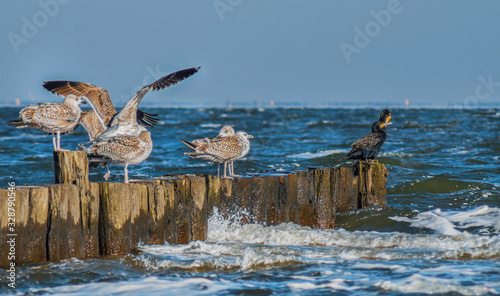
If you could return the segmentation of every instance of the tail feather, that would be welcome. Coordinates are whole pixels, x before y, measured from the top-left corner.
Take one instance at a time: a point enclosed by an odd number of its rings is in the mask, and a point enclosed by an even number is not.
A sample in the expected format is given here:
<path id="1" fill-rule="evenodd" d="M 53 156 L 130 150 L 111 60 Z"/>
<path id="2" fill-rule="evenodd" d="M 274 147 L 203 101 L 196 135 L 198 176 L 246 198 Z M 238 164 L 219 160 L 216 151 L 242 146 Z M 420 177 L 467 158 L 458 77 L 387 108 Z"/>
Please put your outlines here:
<path id="1" fill-rule="evenodd" d="M 180 141 L 193 150 L 196 150 L 197 146 L 193 143 L 182 139 Z"/>
<path id="2" fill-rule="evenodd" d="M 348 157 L 344 157 L 336 161 L 331 165 L 334 166 L 338 164 L 347 160 L 348 159 L 349 159 Z"/>
<path id="3" fill-rule="evenodd" d="M 19 119 L 17 120 L 13 120 L 8 122 L 8 125 L 15 126 L 17 127 L 15 128 L 23 128 L 28 127 L 28 123 L 27 125 L 26 123 L 21 120 L 23 119 Z"/>

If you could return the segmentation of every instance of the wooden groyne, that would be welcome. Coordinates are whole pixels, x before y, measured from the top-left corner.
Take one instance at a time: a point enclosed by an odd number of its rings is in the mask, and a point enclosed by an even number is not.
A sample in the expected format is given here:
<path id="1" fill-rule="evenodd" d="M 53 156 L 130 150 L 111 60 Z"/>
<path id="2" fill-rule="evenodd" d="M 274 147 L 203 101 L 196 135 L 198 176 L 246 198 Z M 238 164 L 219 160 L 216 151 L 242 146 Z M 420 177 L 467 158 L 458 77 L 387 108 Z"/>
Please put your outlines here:
<path id="1" fill-rule="evenodd" d="M 71 258 L 94 258 L 103 255 L 121 255 L 129 253 L 137 244 L 183 244 L 196 240 L 206 240 L 208 219 L 216 206 L 221 215 L 228 217 L 235 213 L 242 214 L 242 223 L 261 223 L 265 225 L 275 225 L 285 222 L 291 222 L 305 226 L 324 229 L 334 227 L 336 212 L 374 206 L 384 207 L 386 203 L 386 179 L 388 172 L 384 165 L 377 163 L 361 167 L 358 177 L 348 168 L 314 168 L 293 172 L 266 172 L 249 176 L 238 177 L 233 180 L 209 175 L 175 175 L 149 180 L 133 181 L 129 184 L 110 182 L 88 182 L 88 161 L 85 152 L 60 151 L 54 153 L 55 184 L 35 186 L 17 186 L 13 189 L 0 189 L 0 224 L 1 228 L 0 267 L 8 267 L 10 260 L 11 246 L 7 241 L 15 237 L 15 260 L 17 264 L 60 260 Z M 15 212 L 15 227 L 10 224 L 9 212 Z"/>

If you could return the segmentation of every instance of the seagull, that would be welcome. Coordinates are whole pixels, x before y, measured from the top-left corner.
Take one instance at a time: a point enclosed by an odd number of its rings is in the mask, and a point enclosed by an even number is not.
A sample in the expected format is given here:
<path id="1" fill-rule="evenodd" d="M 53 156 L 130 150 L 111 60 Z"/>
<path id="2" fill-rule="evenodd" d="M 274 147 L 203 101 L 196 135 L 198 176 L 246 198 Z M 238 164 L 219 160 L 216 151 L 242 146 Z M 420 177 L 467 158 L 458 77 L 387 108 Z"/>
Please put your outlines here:
<path id="1" fill-rule="evenodd" d="M 86 102 L 82 98 L 75 95 L 69 95 L 64 98 L 63 103 L 42 103 L 35 105 L 30 105 L 23 108 L 19 114 L 21 119 L 9 121 L 8 124 L 16 127 L 17 128 L 31 128 L 43 131 L 43 132 L 52 134 L 54 151 L 61 151 L 60 142 L 60 135 L 71 132 L 78 125 L 81 115 L 81 110 L 78 105 Z"/>
<path id="2" fill-rule="evenodd" d="M 191 142 L 184 140 L 180 140 L 186 145 L 194 151 L 190 152 L 184 153 L 192 158 L 199 158 L 209 160 L 213 162 L 224 163 L 224 178 L 228 178 L 227 173 L 227 164 L 244 157 L 248 152 L 250 148 L 250 143 L 248 139 L 254 138 L 251 134 L 249 136 L 246 132 L 240 131 L 233 135 L 222 137 L 217 137 L 210 140 L 199 140 Z M 230 177 L 238 175 L 234 175 L 234 169 L 232 169 L 230 164 L 229 173 Z"/>
<path id="3" fill-rule="evenodd" d="M 187 144 L 189 143 L 198 147 L 202 147 L 203 145 L 207 145 L 213 141 L 215 140 L 216 142 L 225 137 L 234 136 L 235 134 L 235 129 L 230 126 L 223 126 L 220 131 L 218 135 L 214 138 L 215 137 L 209 137 L 202 139 L 197 139 L 190 142 L 181 139 L 181 141 L 189 147 L 191 146 Z M 204 155 L 199 154 L 196 158 L 207 160 L 218 164 L 218 172 L 217 176 L 219 177 L 220 176 L 219 171 L 220 173 L 220 165 L 223 161 L 213 156 L 208 154 Z M 185 155 L 189 155 L 189 153 L 184 153 Z"/>
<path id="4" fill-rule="evenodd" d="M 151 137 L 151 133 L 143 126 L 138 123 L 137 114 L 138 105 L 142 99 L 149 90 L 157 91 L 167 88 L 191 76 L 198 71 L 199 67 L 181 70 L 162 77 L 151 84 L 145 86 L 137 92 L 120 112 L 120 113 L 112 118 L 109 126 L 99 135 L 93 140 L 79 145 L 77 149 L 81 151 L 86 151 L 89 156 L 91 163 L 112 164 L 124 165 L 124 183 L 128 184 L 128 164 L 137 164 L 147 159 L 152 150 L 153 144 Z M 103 123 L 102 119 L 96 111 L 99 121 Z"/>
<path id="5" fill-rule="evenodd" d="M 248 139 L 254 138 L 252 137 L 254 136 L 250 135 L 249 135 L 245 132 L 240 131 L 236 134 L 239 135 L 243 148 L 237 158 L 233 160 L 229 163 L 230 175 L 235 177 L 239 177 L 241 175 L 235 175 L 234 172 L 234 161 L 242 158 L 247 155 L 250 149 L 250 142 Z"/>
<path id="6" fill-rule="evenodd" d="M 80 125 L 86 130 L 89 136 L 89 140 L 92 141 L 105 131 L 110 125 L 112 120 L 117 114 L 107 90 L 98 86 L 83 82 L 73 81 L 66 81 L 60 80 L 58 81 L 50 81 L 44 82 L 43 87 L 47 90 L 62 97 L 73 96 L 81 97 L 91 104 L 92 110 L 87 110 L 82 112 L 78 125 L 75 125 L 73 129 Z M 158 123 L 157 114 L 150 114 L 137 109 L 137 120 L 139 124 L 147 128 L 152 127 Z M 91 162 L 89 167 L 94 168 L 100 166 L 106 166 L 107 172 L 104 176 L 105 180 L 109 179 L 110 173 L 108 164 Z"/>
<path id="7" fill-rule="evenodd" d="M 75 96 L 80 97 L 86 100 L 92 108 L 92 110 L 83 111 L 78 124 L 82 126 L 88 133 L 90 140 L 94 140 L 99 135 L 109 127 L 112 120 L 117 114 L 107 90 L 98 86 L 93 85 L 89 83 L 73 81 L 50 81 L 44 82 L 43 87 L 47 90 L 64 98 L 68 96 Z M 137 109 L 137 122 L 145 127 L 152 127 L 157 124 L 158 119 L 156 118 L 157 114 L 150 114 Z"/>

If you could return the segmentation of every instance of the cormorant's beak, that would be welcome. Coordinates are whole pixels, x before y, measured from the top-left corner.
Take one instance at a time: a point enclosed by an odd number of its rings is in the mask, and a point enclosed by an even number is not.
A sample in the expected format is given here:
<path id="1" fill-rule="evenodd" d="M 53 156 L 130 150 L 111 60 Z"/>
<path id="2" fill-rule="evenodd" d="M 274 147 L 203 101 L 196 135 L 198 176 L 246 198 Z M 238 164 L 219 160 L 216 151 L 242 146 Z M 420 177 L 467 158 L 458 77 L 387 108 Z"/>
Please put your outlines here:
<path id="1" fill-rule="evenodd" d="M 390 122 L 386 122 L 385 125 L 388 126 L 386 125 L 391 125 L 393 123 L 389 121 Z"/>

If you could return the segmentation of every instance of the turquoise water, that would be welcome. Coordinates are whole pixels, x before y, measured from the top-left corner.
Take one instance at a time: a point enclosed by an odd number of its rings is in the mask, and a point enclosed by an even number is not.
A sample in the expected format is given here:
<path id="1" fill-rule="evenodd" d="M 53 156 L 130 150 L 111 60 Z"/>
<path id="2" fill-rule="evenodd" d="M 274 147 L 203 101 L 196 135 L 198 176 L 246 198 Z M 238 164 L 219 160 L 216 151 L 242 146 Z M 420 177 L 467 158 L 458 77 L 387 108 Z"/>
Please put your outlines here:
<path id="1" fill-rule="evenodd" d="M 387 140 L 378 159 L 389 168 L 387 207 L 339 213 L 335 230 L 319 230 L 288 224 L 270 227 L 255 224 L 243 225 L 239 223 L 240 212 L 225 220 L 216 213 L 210 220 L 207 241 L 180 245 L 141 246 L 125 257 L 67 261 L 24 266 L 19 269 L 16 291 L 8 288 L 6 279 L 1 281 L 0 292 L 35 295 L 49 294 L 62 295 L 246 295 L 397 295 L 405 294 L 497 295 L 500 291 L 500 109 L 391 109 L 393 116 Z M 223 125 L 229 124 L 254 136 L 250 153 L 243 159 L 235 162 L 236 174 L 252 173 L 270 169 L 296 170 L 312 166 L 327 166 L 347 153 L 349 144 L 367 133 L 381 110 L 375 109 L 147 109 L 143 111 L 160 114 L 161 124 L 151 129 L 154 146 L 151 156 L 142 164 L 129 166 L 130 178 L 143 179 L 160 176 L 167 173 L 217 173 L 217 166 L 203 161 L 190 159 L 182 155 L 187 149 L 178 139 L 192 139 L 216 135 Z M 19 185 L 53 183 L 52 137 L 33 130 L 17 130 L 5 125 L 0 125 L 0 183 L 3 188 L 13 180 Z M 72 149 L 88 138 L 82 129 L 62 137 L 61 148 Z M 16 118 L 19 108 L 4 108 L 0 113 L 0 121 L 5 122 Z M 123 167 L 112 165 L 111 181 L 123 181 Z M 106 170 L 96 169 L 90 175 L 92 181 L 101 181 Z"/>

